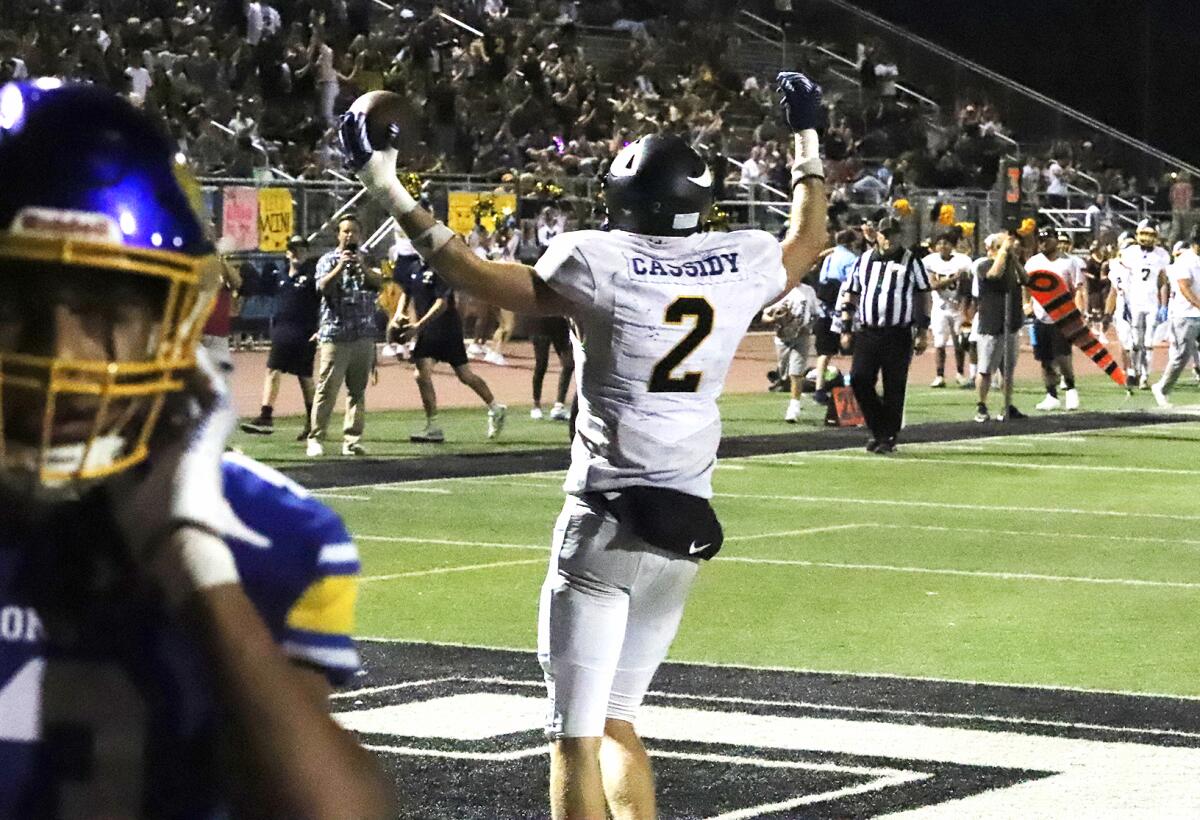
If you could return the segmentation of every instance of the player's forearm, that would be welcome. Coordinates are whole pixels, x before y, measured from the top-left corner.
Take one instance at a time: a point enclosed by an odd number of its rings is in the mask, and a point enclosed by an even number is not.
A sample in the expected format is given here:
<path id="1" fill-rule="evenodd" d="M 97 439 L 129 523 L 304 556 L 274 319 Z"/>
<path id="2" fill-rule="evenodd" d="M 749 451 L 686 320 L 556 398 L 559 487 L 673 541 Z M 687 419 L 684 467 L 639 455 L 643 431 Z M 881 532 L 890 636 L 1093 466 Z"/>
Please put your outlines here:
<path id="1" fill-rule="evenodd" d="M 410 207 L 384 192 L 372 192 L 375 198 L 385 205 L 430 267 L 454 289 L 463 291 L 490 304 L 516 312 L 534 315 L 565 315 L 569 305 L 537 278 L 532 268 L 516 263 L 499 262 L 480 259 L 460 238 L 452 234 L 426 210 L 418 206 Z"/>
<path id="2" fill-rule="evenodd" d="M 1195 292 L 1188 281 L 1185 280 L 1180 282 L 1180 294 L 1192 305 L 1200 310 L 1200 295 Z"/>
<path id="3" fill-rule="evenodd" d="M 183 616 L 202 649 L 220 711 L 219 717 L 232 759 L 229 766 L 231 796 L 240 815 L 280 817 L 395 817 L 389 786 L 370 754 L 329 717 L 327 704 L 302 682 L 306 673 L 293 667 L 279 650 L 240 585 L 219 585 L 193 596 Z"/>
<path id="4" fill-rule="evenodd" d="M 420 328 L 426 327 L 431 322 L 443 313 L 444 313 L 447 307 L 447 301 L 442 298 L 438 298 L 426 313 L 415 324 Z"/>
<path id="5" fill-rule="evenodd" d="M 789 231 L 782 244 L 784 266 L 788 275 L 788 289 L 795 287 L 818 259 L 827 242 L 826 220 L 827 216 L 827 203 L 822 165 L 819 155 L 819 146 L 815 130 L 807 129 L 794 134 L 794 154 L 796 159 L 792 169 L 793 184 Z"/>

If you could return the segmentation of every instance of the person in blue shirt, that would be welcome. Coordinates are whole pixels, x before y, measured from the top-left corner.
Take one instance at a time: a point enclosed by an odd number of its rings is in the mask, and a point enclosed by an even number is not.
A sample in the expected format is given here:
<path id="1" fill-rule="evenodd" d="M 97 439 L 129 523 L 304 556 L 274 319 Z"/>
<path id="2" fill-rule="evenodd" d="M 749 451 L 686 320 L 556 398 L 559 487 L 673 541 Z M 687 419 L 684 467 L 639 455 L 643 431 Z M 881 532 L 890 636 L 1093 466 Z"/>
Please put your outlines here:
<path id="1" fill-rule="evenodd" d="M 358 569 L 357 551 L 337 516 L 277 472 L 222 451 L 236 420 L 221 374 L 197 342 L 217 286 L 219 264 L 194 209 L 193 188 L 169 144 L 143 115 L 108 90 L 43 80 L 0 87 L 0 460 L 0 817 L 394 817 L 389 786 L 370 755 L 328 715 L 327 694 L 357 670 L 357 654 L 350 639 Z"/>
<path id="2" fill-rule="evenodd" d="M 814 346 L 817 354 L 814 401 L 823 404 L 829 402 L 826 387 L 826 376 L 829 359 L 840 352 L 839 334 L 831 329 L 840 290 L 859 258 L 858 248 L 862 241 L 861 234 L 851 228 L 837 232 L 834 249 L 825 256 L 821 266 L 817 288 L 818 308 L 813 330 Z"/>

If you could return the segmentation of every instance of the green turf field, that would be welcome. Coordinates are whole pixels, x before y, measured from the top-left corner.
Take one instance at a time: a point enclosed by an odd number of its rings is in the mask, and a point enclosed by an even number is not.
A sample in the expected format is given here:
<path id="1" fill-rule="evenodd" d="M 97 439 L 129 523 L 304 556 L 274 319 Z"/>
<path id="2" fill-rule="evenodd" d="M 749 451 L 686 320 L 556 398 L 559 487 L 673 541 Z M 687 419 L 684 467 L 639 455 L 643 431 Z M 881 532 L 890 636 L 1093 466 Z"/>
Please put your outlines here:
<path id="1" fill-rule="evenodd" d="M 433 455 L 440 453 L 508 452 L 562 445 L 566 440 L 566 424 L 547 420 L 533 422 L 528 415 L 529 405 L 510 406 L 507 426 L 499 440 L 486 440 L 486 412 L 481 408 L 447 408 L 438 413 L 448 441 L 442 445 L 409 443 L 409 435 L 424 426 L 421 411 L 369 412 L 364 443 L 371 457 L 396 458 Z M 758 435 L 820 428 L 824 411 L 807 401 L 799 425 L 786 425 L 782 420 L 787 394 L 735 394 L 722 397 L 720 402 L 725 436 Z M 955 388 L 931 389 L 924 385 L 910 385 L 907 406 L 908 423 L 969 420 L 975 413 L 974 391 Z M 237 432 L 232 441 L 233 446 L 258 459 L 277 467 L 309 462 L 302 444 L 294 440 L 302 425 L 301 416 L 279 418 L 274 435 L 258 436 Z M 1130 397 L 1101 373 L 1085 375 L 1078 381 L 1085 411 L 1145 410 L 1155 406 L 1150 393 L 1142 390 Z M 1032 407 L 1045 395 L 1039 384 L 1027 379 L 1019 382 L 1014 400 L 1018 407 L 1031 415 L 1038 413 Z M 1200 403 L 1200 392 L 1188 372 L 1180 381 L 1173 398 L 1180 404 Z M 336 413 L 331 423 L 326 459 L 340 459 L 338 443 L 341 417 Z M 990 410 L 999 413 L 1001 397 L 996 393 Z"/>
<path id="2" fill-rule="evenodd" d="M 1200 511 L 1194 502 L 1200 471 L 1189 456 L 1200 441 L 1200 422 L 905 446 L 890 459 L 850 450 L 724 460 L 717 471 L 715 504 L 727 530 L 726 548 L 702 572 L 671 656 L 680 660 L 1200 696 L 1195 636 L 1200 630 Z M 319 494 L 344 515 L 362 550 L 365 577 L 358 633 L 365 636 L 531 649 L 535 642 L 535 613 L 552 523 L 561 503 L 560 474 L 433 480 L 407 484 L 335 489 Z M 725 405 L 733 429 L 766 425 L 778 401 L 733 396 Z M 944 417 L 955 391 L 915 390 L 922 415 Z"/>

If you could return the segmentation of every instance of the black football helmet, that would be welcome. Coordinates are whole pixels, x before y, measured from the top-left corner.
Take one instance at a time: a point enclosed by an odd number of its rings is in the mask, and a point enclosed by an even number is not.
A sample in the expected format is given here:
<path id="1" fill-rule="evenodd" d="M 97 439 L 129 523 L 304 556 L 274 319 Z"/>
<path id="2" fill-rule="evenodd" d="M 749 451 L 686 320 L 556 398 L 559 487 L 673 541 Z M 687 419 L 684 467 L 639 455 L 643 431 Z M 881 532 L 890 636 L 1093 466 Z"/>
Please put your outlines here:
<path id="1" fill-rule="evenodd" d="M 613 160 L 605 177 L 604 188 L 610 228 L 655 236 L 683 236 L 699 231 L 713 203 L 713 179 L 711 171 L 699 154 L 680 137 L 656 134 L 641 137 L 623 148 Z"/>

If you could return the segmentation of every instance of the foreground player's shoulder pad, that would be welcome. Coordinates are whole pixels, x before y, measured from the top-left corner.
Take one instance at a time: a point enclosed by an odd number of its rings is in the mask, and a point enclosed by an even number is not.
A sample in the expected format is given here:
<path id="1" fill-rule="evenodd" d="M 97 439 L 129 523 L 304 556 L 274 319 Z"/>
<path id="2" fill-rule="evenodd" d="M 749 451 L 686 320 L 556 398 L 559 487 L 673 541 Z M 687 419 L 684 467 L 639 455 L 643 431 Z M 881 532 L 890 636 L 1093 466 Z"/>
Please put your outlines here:
<path id="1" fill-rule="evenodd" d="M 267 549 L 231 543 L 246 592 L 284 652 L 291 659 L 320 669 L 334 686 L 343 684 L 359 669 L 359 658 L 352 640 L 358 576 L 361 568 L 357 549 L 339 516 L 299 485 L 277 471 L 241 454 L 227 453 L 222 462 L 226 498 L 234 512 L 247 526 L 268 538 L 271 544 Z"/>
<path id="2" fill-rule="evenodd" d="M 732 232 L 728 235 L 736 238 L 749 261 L 768 283 L 770 287 L 777 287 L 780 291 L 786 286 L 787 272 L 783 262 L 783 250 L 780 241 L 771 233 L 757 229 L 744 229 Z"/>

